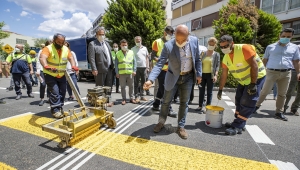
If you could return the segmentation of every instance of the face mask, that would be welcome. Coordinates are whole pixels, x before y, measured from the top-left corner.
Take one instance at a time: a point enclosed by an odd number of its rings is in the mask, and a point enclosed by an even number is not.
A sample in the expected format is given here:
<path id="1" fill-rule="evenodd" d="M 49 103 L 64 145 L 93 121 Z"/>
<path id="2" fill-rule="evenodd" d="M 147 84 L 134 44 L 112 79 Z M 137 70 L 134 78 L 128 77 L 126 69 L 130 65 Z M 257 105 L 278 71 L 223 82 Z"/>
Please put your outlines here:
<path id="1" fill-rule="evenodd" d="M 208 45 L 207 49 L 210 50 L 214 50 L 215 48 L 215 46 L 212 46 Z"/>
<path id="2" fill-rule="evenodd" d="M 181 44 L 179 44 L 176 40 L 176 45 L 180 48 L 184 47 L 187 43 L 186 41 Z"/>
<path id="3" fill-rule="evenodd" d="M 100 36 L 97 36 L 98 41 L 100 42 L 104 41 L 105 37 L 104 35 Z"/>
<path id="4" fill-rule="evenodd" d="M 54 42 L 53 43 L 56 49 L 60 49 L 64 46 L 62 45 L 60 45 Z"/>
<path id="5" fill-rule="evenodd" d="M 117 52 L 118 50 L 118 48 L 114 48 L 114 51 Z"/>
<path id="6" fill-rule="evenodd" d="M 136 46 L 140 47 L 141 45 L 141 43 L 136 43 Z"/>
<path id="7" fill-rule="evenodd" d="M 15 51 L 16 53 L 20 53 L 20 49 L 19 48 L 15 48 Z"/>
<path id="8" fill-rule="evenodd" d="M 290 38 L 280 38 L 279 42 L 283 44 L 288 44 L 290 42 Z"/>
<path id="9" fill-rule="evenodd" d="M 172 37 L 172 36 L 168 34 L 165 38 L 168 42 Z"/>
<path id="10" fill-rule="evenodd" d="M 129 46 L 122 46 L 122 50 L 125 51 L 127 51 L 128 47 Z"/>
<path id="11" fill-rule="evenodd" d="M 230 47 L 229 47 L 225 49 L 221 49 L 221 50 L 224 54 L 228 54 L 232 51 Z"/>

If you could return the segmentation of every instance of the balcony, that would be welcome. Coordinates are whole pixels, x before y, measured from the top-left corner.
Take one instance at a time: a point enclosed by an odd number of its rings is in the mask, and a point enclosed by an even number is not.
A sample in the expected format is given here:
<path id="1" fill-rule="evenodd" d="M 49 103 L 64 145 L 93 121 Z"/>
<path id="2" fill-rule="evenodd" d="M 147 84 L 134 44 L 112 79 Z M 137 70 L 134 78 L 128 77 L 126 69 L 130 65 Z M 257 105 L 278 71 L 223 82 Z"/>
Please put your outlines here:
<path id="1" fill-rule="evenodd" d="M 182 6 L 189 3 L 190 2 L 194 0 L 173 0 L 171 4 L 171 9 L 173 10 Z"/>

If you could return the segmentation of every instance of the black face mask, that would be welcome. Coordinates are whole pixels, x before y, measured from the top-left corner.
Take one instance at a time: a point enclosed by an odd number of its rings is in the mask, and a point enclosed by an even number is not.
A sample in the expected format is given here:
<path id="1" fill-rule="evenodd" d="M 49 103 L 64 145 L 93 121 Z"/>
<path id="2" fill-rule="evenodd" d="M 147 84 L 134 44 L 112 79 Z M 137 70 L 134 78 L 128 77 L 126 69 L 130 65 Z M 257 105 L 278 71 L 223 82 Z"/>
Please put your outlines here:
<path id="1" fill-rule="evenodd" d="M 58 44 L 54 42 L 55 43 L 53 43 L 56 49 L 60 49 L 64 46 Z"/>

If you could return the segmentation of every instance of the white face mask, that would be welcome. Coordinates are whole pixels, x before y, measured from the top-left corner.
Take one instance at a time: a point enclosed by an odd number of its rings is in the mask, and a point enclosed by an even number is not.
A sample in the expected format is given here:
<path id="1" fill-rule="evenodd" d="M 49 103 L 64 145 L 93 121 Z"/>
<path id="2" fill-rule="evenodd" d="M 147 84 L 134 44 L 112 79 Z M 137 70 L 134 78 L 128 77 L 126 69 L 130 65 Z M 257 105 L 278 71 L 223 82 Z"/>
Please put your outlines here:
<path id="1" fill-rule="evenodd" d="M 15 52 L 18 53 L 21 51 L 19 48 L 15 48 Z"/>
<path id="2" fill-rule="evenodd" d="M 208 45 L 207 48 L 209 50 L 214 50 L 215 48 L 215 46 L 212 46 Z"/>
<path id="3" fill-rule="evenodd" d="M 181 44 L 179 44 L 176 40 L 176 45 L 180 48 L 184 47 L 187 43 L 187 41 L 186 41 Z"/>
<path id="4" fill-rule="evenodd" d="M 128 47 L 129 46 L 123 46 L 121 47 L 123 51 L 127 51 Z"/>
<path id="5" fill-rule="evenodd" d="M 171 40 L 172 36 L 168 34 L 167 35 L 165 38 L 167 41 Z"/>
<path id="6" fill-rule="evenodd" d="M 230 51 L 232 51 L 230 47 L 223 49 L 220 50 L 225 54 L 228 54 L 232 52 Z"/>
<path id="7" fill-rule="evenodd" d="M 101 42 L 105 40 L 105 35 L 101 35 L 103 36 L 97 36 L 98 41 Z"/>
<path id="8" fill-rule="evenodd" d="M 135 46 L 140 47 L 141 46 L 141 42 L 135 44 L 137 45 Z"/>
<path id="9" fill-rule="evenodd" d="M 118 48 L 114 48 L 114 51 L 117 52 L 118 50 Z"/>

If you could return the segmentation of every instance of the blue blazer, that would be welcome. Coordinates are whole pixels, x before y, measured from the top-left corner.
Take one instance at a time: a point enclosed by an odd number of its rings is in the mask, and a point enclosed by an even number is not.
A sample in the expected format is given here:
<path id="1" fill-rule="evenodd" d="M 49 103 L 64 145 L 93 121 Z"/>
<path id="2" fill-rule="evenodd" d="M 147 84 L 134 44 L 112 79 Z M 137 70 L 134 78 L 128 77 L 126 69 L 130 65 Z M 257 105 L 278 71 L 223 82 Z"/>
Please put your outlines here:
<path id="1" fill-rule="evenodd" d="M 171 39 L 164 44 L 164 47 L 157 63 L 152 70 L 150 74 L 148 79 L 154 82 L 160 73 L 164 65 L 168 60 L 168 71 L 167 71 L 164 84 L 165 90 L 170 91 L 175 85 L 180 75 L 181 67 L 181 59 L 180 55 L 179 48 L 176 44 L 176 40 L 175 39 Z M 193 36 L 188 36 L 190 48 L 192 55 L 193 66 L 194 76 L 194 82 L 196 82 L 196 76 L 198 77 L 202 77 L 202 66 L 200 58 L 199 49 L 198 39 L 197 38 Z"/>

